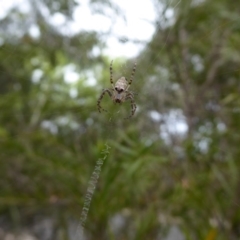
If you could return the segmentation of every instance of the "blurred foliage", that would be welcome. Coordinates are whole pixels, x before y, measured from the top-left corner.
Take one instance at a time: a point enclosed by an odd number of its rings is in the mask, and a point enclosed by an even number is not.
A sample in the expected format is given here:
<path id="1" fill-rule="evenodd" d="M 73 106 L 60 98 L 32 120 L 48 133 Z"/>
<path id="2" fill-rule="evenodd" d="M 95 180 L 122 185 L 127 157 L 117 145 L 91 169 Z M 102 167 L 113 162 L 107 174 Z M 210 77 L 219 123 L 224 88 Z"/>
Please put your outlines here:
<path id="1" fill-rule="evenodd" d="M 102 103 L 109 113 L 97 113 L 96 102 L 103 88 L 111 87 L 109 80 L 109 64 L 111 60 L 102 54 L 105 40 L 111 33 L 83 31 L 70 35 L 66 34 L 67 25 L 61 28 L 51 24 L 50 15 L 61 13 L 65 20 L 71 22 L 74 10 L 78 5 L 77 1 L 40 1 L 28 0 L 28 12 L 16 7 L 0 19 L 0 110 L 0 187 L 1 191 L 0 202 L 1 215 L 7 216 L 19 228 L 24 227 L 35 215 L 54 216 L 59 220 L 59 225 L 64 228 L 64 219 L 79 218 L 88 182 L 97 160 L 106 142 L 111 147 L 109 156 L 102 168 L 97 189 L 94 193 L 86 224 L 86 230 L 91 239 L 117 239 L 110 227 L 111 218 L 119 213 L 126 217 L 128 224 L 122 233 L 121 239 L 156 239 L 164 236 L 170 226 L 177 225 L 188 239 L 227 239 L 238 240 L 240 235 L 240 177 L 239 173 L 240 143 L 240 73 L 239 69 L 240 59 L 239 43 L 240 39 L 240 21 L 239 16 L 240 2 L 223 0 L 199 1 L 170 1 L 154 1 L 158 15 L 155 24 L 156 30 L 154 35 L 139 55 L 136 75 L 131 88 L 136 93 L 135 98 L 138 108 L 135 116 L 129 120 L 123 120 L 130 113 L 130 104 L 116 105 L 106 97 Z M 119 8 L 110 1 L 97 0 L 89 2 L 89 7 L 98 14 L 104 14 L 114 22 L 118 16 L 124 18 Z M 134 60 L 116 59 L 113 64 L 114 79 L 130 75 Z M 73 81 L 76 75 L 78 80 Z"/>

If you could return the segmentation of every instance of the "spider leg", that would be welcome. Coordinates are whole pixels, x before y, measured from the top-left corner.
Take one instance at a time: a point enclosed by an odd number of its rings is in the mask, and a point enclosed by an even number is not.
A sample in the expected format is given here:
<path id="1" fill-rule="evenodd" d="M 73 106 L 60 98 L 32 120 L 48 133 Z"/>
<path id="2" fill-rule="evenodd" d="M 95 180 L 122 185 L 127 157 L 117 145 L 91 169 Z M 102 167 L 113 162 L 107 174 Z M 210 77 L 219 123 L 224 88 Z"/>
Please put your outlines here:
<path id="1" fill-rule="evenodd" d="M 114 88 L 113 79 L 113 68 L 112 67 L 113 59 L 110 64 L 110 81 L 112 85 L 113 89 Z"/>
<path id="2" fill-rule="evenodd" d="M 129 78 L 128 86 L 126 90 L 128 90 L 128 89 L 132 83 L 134 75 L 135 75 L 136 68 L 137 64 L 135 63 L 133 68 L 132 71 L 130 79 Z"/>
<path id="3" fill-rule="evenodd" d="M 105 94 L 105 93 L 109 93 L 108 94 L 111 98 L 112 94 L 111 91 L 109 89 L 105 89 L 105 91 L 104 89 L 100 96 L 97 102 L 98 111 L 101 113 L 101 110 L 107 112 L 107 110 L 106 110 L 103 108 L 102 108 L 100 104 Z"/>
<path id="4" fill-rule="evenodd" d="M 131 118 L 134 114 L 136 110 L 137 106 L 136 108 L 136 105 L 134 101 L 133 94 L 132 93 L 128 93 L 125 100 L 130 100 L 131 104 L 131 115 L 125 118 L 126 119 L 127 119 Z"/>

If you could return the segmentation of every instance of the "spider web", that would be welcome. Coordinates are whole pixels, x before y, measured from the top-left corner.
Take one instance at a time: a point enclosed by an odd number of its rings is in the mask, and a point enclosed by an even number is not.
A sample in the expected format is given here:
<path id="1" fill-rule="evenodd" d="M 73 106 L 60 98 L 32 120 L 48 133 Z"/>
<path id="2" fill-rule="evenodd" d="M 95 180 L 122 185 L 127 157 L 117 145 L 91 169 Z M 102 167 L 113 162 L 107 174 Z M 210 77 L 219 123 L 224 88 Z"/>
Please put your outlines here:
<path id="1" fill-rule="evenodd" d="M 109 113 L 98 114 L 96 104 L 89 107 L 84 107 L 84 103 L 77 109 L 71 110 L 71 114 L 75 113 L 76 114 L 89 114 L 90 117 L 88 121 L 90 125 L 85 125 L 84 134 L 88 134 L 88 131 L 90 131 L 94 123 L 91 118 L 93 112 L 95 121 L 98 117 L 105 118 L 106 122 L 105 126 L 106 130 L 106 144 L 110 140 L 113 132 L 115 131 L 113 123 L 119 119 L 123 119 L 122 112 L 122 108 L 125 108 L 125 106 L 120 106 L 115 108 Z M 137 86 L 137 81 L 139 76 L 137 75 L 139 67 L 144 73 L 144 69 L 148 70 L 152 65 L 155 65 L 156 60 L 161 54 L 166 45 L 169 40 L 168 36 L 169 37 L 174 28 L 171 28 L 168 33 L 166 40 L 165 38 L 165 43 L 160 50 L 156 55 L 155 59 L 151 59 L 145 66 L 137 66 L 136 73 L 130 90 L 135 91 L 135 83 Z M 66 117 L 66 113 L 58 110 L 54 110 L 46 119 L 44 127 L 53 132 L 54 134 L 54 124 L 51 120 L 50 122 L 49 119 L 54 119 L 54 117 L 62 118 Z M 114 67 L 115 76 L 119 75 L 126 76 L 130 76 L 131 71 L 131 67 L 125 60 L 123 64 L 122 63 L 120 70 Z M 168 83 L 162 82 L 159 88 L 154 89 L 155 93 L 158 93 L 163 96 L 166 94 L 166 90 Z M 141 96 L 142 101 L 147 102 L 152 97 L 146 94 Z M 135 100 L 137 104 L 137 107 L 141 109 L 141 107 L 138 103 L 138 96 L 136 96 Z M 178 7 L 181 1 L 181 0 L 172 8 L 174 9 Z M 130 124 L 134 122 L 134 117 L 127 122 Z M 157 119 L 160 115 L 154 115 L 153 113 L 153 118 Z M 172 125 L 176 124 L 176 119 L 170 123 Z M 169 118 L 164 119 L 165 123 L 169 122 Z M 66 37 L 66 45 L 70 46 L 70 42 L 69 44 Z M 96 97 L 95 102 L 97 102 L 97 98 L 101 92 L 100 90 L 99 93 Z M 105 101 L 112 101 L 108 97 Z M 211 34 L 211 32 L 207 32 L 206 36 Z M 102 86 L 102 88 L 110 86 L 110 81 L 108 86 Z M 9 52 L 9 54 L 16 54 L 13 52 Z M 164 104 L 163 99 L 160 104 Z M 140 19 L 137 19 L 137 22 L 140 22 Z M 91 87 L 95 89 L 96 85 Z M 136 91 L 139 95 L 142 93 Z M 160 23 L 164 20 L 160 19 Z M 148 51 L 147 47 L 144 51 Z M 180 116 L 178 115 L 175 117 L 177 118 Z M 14 134 L 13 138 L 17 136 Z M 128 107 L 130 110 L 129 105 L 131 104 L 128 104 Z M 236 71 L 240 71 L 237 68 Z M 114 79 L 117 80 L 116 76 Z M 71 35 L 71 32 L 68 34 Z M 227 72 L 223 74 L 227 74 Z M 107 165 L 107 161 L 105 164 Z M 68 2 L 71 3 L 71 1 Z M 16 48 L 17 51 L 17 45 Z M 77 100 L 77 98 L 74 99 Z M 169 131 L 169 129 L 166 130 Z"/>
<path id="2" fill-rule="evenodd" d="M 141 66 L 137 66 L 137 71 L 138 73 L 138 68 L 146 69 L 146 73 L 148 68 L 152 66 L 155 62 L 157 57 L 161 56 L 162 51 L 165 47 L 165 46 L 169 39 L 168 38 L 173 29 L 170 29 L 168 33 L 166 40 L 165 38 L 165 43 L 156 55 L 155 60 L 154 58 L 150 60 L 144 68 Z M 73 107 L 77 109 L 71 112 L 78 114 L 79 113 L 87 113 L 96 112 L 97 114 L 97 109 L 95 105 L 87 108 L 84 107 L 84 105 L 80 105 L 78 110 L 77 107 Z M 118 70 L 119 76 L 129 76 L 130 74 L 129 67 L 126 62 L 125 60 L 123 64 L 122 65 L 120 71 Z M 165 89 L 167 85 L 167 83 L 162 82 L 160 87 L 156 89 L 155 90 L 154 88 L 155 92 L 159 92 L 159 94 L 164 96 L 166 94 Z M 121 108 L 119 108 L 113 113 L 108 113 L 108 117 L 107 118 L 112 120 L 114 116 L 117 118 L 119 118 L 121 114 Z M 50 117 L 59 116 L 60 113 L 61 115 L 61 110 L 56 110 L 51 113 Z M 134 92 L 134 84 L 138 81 L 137 77 L 139 76 L 135 76 L 131 87 L 130 87 Z M 151 97 L 147 95 L 143 95 L 143 100 L 146 101 Z M 67 48 L 69 48 L 71 43 L 68 40 L 68 38 L 66 38 L 66 42 Z M 182 0 L 179 0 L 176 4 L 172 9 L 173 9 L 177 8 L 181 1 Z M 69 5 L 71 5 L 73 1 L 68 1 Z M 110 85 L 110 84 L 106 86 L 102 86 L 103 88 L 111 86 Z M 71 31 L 70 29 L 68 35 L 72 35 Z M 205 34 L 207 35 L 206 36 L 212 33 L 213 32 L 209 32 Z M 160 22 L 163 20 L 164 16 L 161 17 L 163 18 L 158 21 Z M 170 1 L 169 5 L 171 5 L 173 1 Z M 98 95 L 96 95 L 96 100 L 100 93 L 100 91 Z M 145 51 L 149 50 L 144 46 L 145 47 Z M 15 53 L 9 52 L 9 54 L 13 54 Z M 136 20 L 140 21 L 140 18 Z M 81 95 L 81 92 L 79 92 L 79 95 Z M 126 33 L 127 31 L 127 26 L 126 28 Z M 17 49 L 17 45 L 15 48 Z M 117 78 L 115 78 L 115 82 Z M 235 70 L 238 71 L 238 69 Z M 205 37 L 204 35 L 203 38 Z M 97 85 L 93 86 L 94 87 Z"/>
<path id="3" fill-rule="evenodd" d="M 70 109 L 71 113 L 82 114 L 87 113 L 97 112 L 97 110 L 96 106 L 86 107 L 85 106 L 81 104 L 79 107 L 75 106 L 75 110 Z M 116 109 L 110 113 L 107 114 L 109 121 L 122 117 L 121 112 L 121 108 L 125 108 L 125 106 L 120 106 L 122 107 L 116 107 Z M 57 126 L 54 126 L 54 122 L 51 120 L 46 119 L 44 123 L 43 122 L 43 127 L 48 129 L 53 133 L 54 133 L 58 130 L 56 130 Z M 63 110 L 53 110 L 49 116 L 49 119 L 54 119 L 52 118 L 56 117 L 60 119 L 61 122 L 61 118 L 65 117 L 64 111 L 62 114 L 61 111 Z M 125 76 L 130 76 L 130 72 L 126 62 L 122 65 L 121 70 L 119 75 Z M 165 91 L 164 84 L 162 84 L 161 88 L 156 89 L 156 91 L 160 92 L 161 96 L 165 94 Z M 155 59 L 153 59 L 143 68 L 148 69 L 154 63 Z M 132 84 L 131 89 L 134 93 L 134 82 L 138 81 L 136 75 Z M 66 38 L 66 48 L 69 48 L 71 43 L 68 40 L 68 38 Z M 142 99 L 146 101 L 150 98 L 146 94 Z M 67 25 L 65 29 L 69 31 L 69 33 L 65 35 L 72 35 L 71 30 L 68 30 Z M 161 55 L 161 49 L 157 54 L 157 56 Z M 182 1 L 180 0 L 173 9 L 177 7 L 177 5 Z M 72 1 L 68 1 L 69 5 L 72 5 Z M 130 111 L 129 105 L 125 104 L 128 108 Z M 163 44 L 162 49 L 164 49 L 165 45 L 164 46 Z M 79 92 L 79 95 L 81 95 L 81 92 Z M 110 135 L 110 131 L 109 131 L 109 137 Z M 167 43 L 168 39 L 166 39 Z M 115 78 L 115 82 L 117 78 Z M 17 50 L 17 45 L 16 48 Z M 8 53 L 11 54 L 13 53 Z M 107 125 L 110 126 L 112 125 Z"/>

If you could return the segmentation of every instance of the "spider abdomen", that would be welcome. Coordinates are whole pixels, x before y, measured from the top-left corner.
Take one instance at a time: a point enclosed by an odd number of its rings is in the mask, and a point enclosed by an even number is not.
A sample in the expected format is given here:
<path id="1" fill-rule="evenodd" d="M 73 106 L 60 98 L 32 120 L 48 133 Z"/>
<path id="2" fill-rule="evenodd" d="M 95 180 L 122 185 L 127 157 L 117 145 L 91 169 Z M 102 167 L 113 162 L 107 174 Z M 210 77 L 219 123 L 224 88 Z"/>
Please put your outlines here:
<path id="1" fill-rule="evenodd" d="M 126 90 L 126 89 L 128 85 L 128 83 L 125 77 L 120 77 L 122 78 L 118 79 L 115 85 L 115 89 L 116 91 L 120 90 L 124 90 L 122 91 Z"/>
<path id="2" fill-rule="evenodd" d="M 118 79 L 113 90 L 113 101 L 116 103 L 120 103 L 124 101 L 125 100 L 126 92 L 125 92 L 127 88 L 128 84 L 128 83 L 125 77 L 120 77 L 122 78 Z"/>

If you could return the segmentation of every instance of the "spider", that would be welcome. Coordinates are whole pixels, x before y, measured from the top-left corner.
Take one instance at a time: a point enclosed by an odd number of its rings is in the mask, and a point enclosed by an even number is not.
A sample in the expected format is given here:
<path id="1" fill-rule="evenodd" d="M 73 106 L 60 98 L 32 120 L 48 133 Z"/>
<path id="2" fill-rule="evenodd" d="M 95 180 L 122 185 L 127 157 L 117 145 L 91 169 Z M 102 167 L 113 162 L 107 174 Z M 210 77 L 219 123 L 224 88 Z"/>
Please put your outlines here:
<path id="1" fill-rule="evenodd" d="M 101 113 L 101 109 L 102 111 L 106 111 L 106 110 L 102 108 L 100 104 L 106 92 L 111 97 L 114 103 L 121 103 L 127 100 L 130 100 L 131 104 L 131 115 L 127 117 L 126 118 L 126 119 L 131 118 L 134 114 L 136 109 L 136 105 L 134 101 L 134 93 L 128 90 L 133 80 L 134 75 L 136 70 L 136 66 L 137 64 L 135 63 L 132 70 L 131 76 L 129 81 L 124 77 L 123 76 L 116 81 L 115 85 L 114 87 L 113 78 L 113 70 L 112 65 L 113 61 L 111 61 L 110 68 L 110 82 L 112 86 L 112 88 L 106 89 L 104 89 L 97 102 L 97 106 L 100 113 Z"/>

